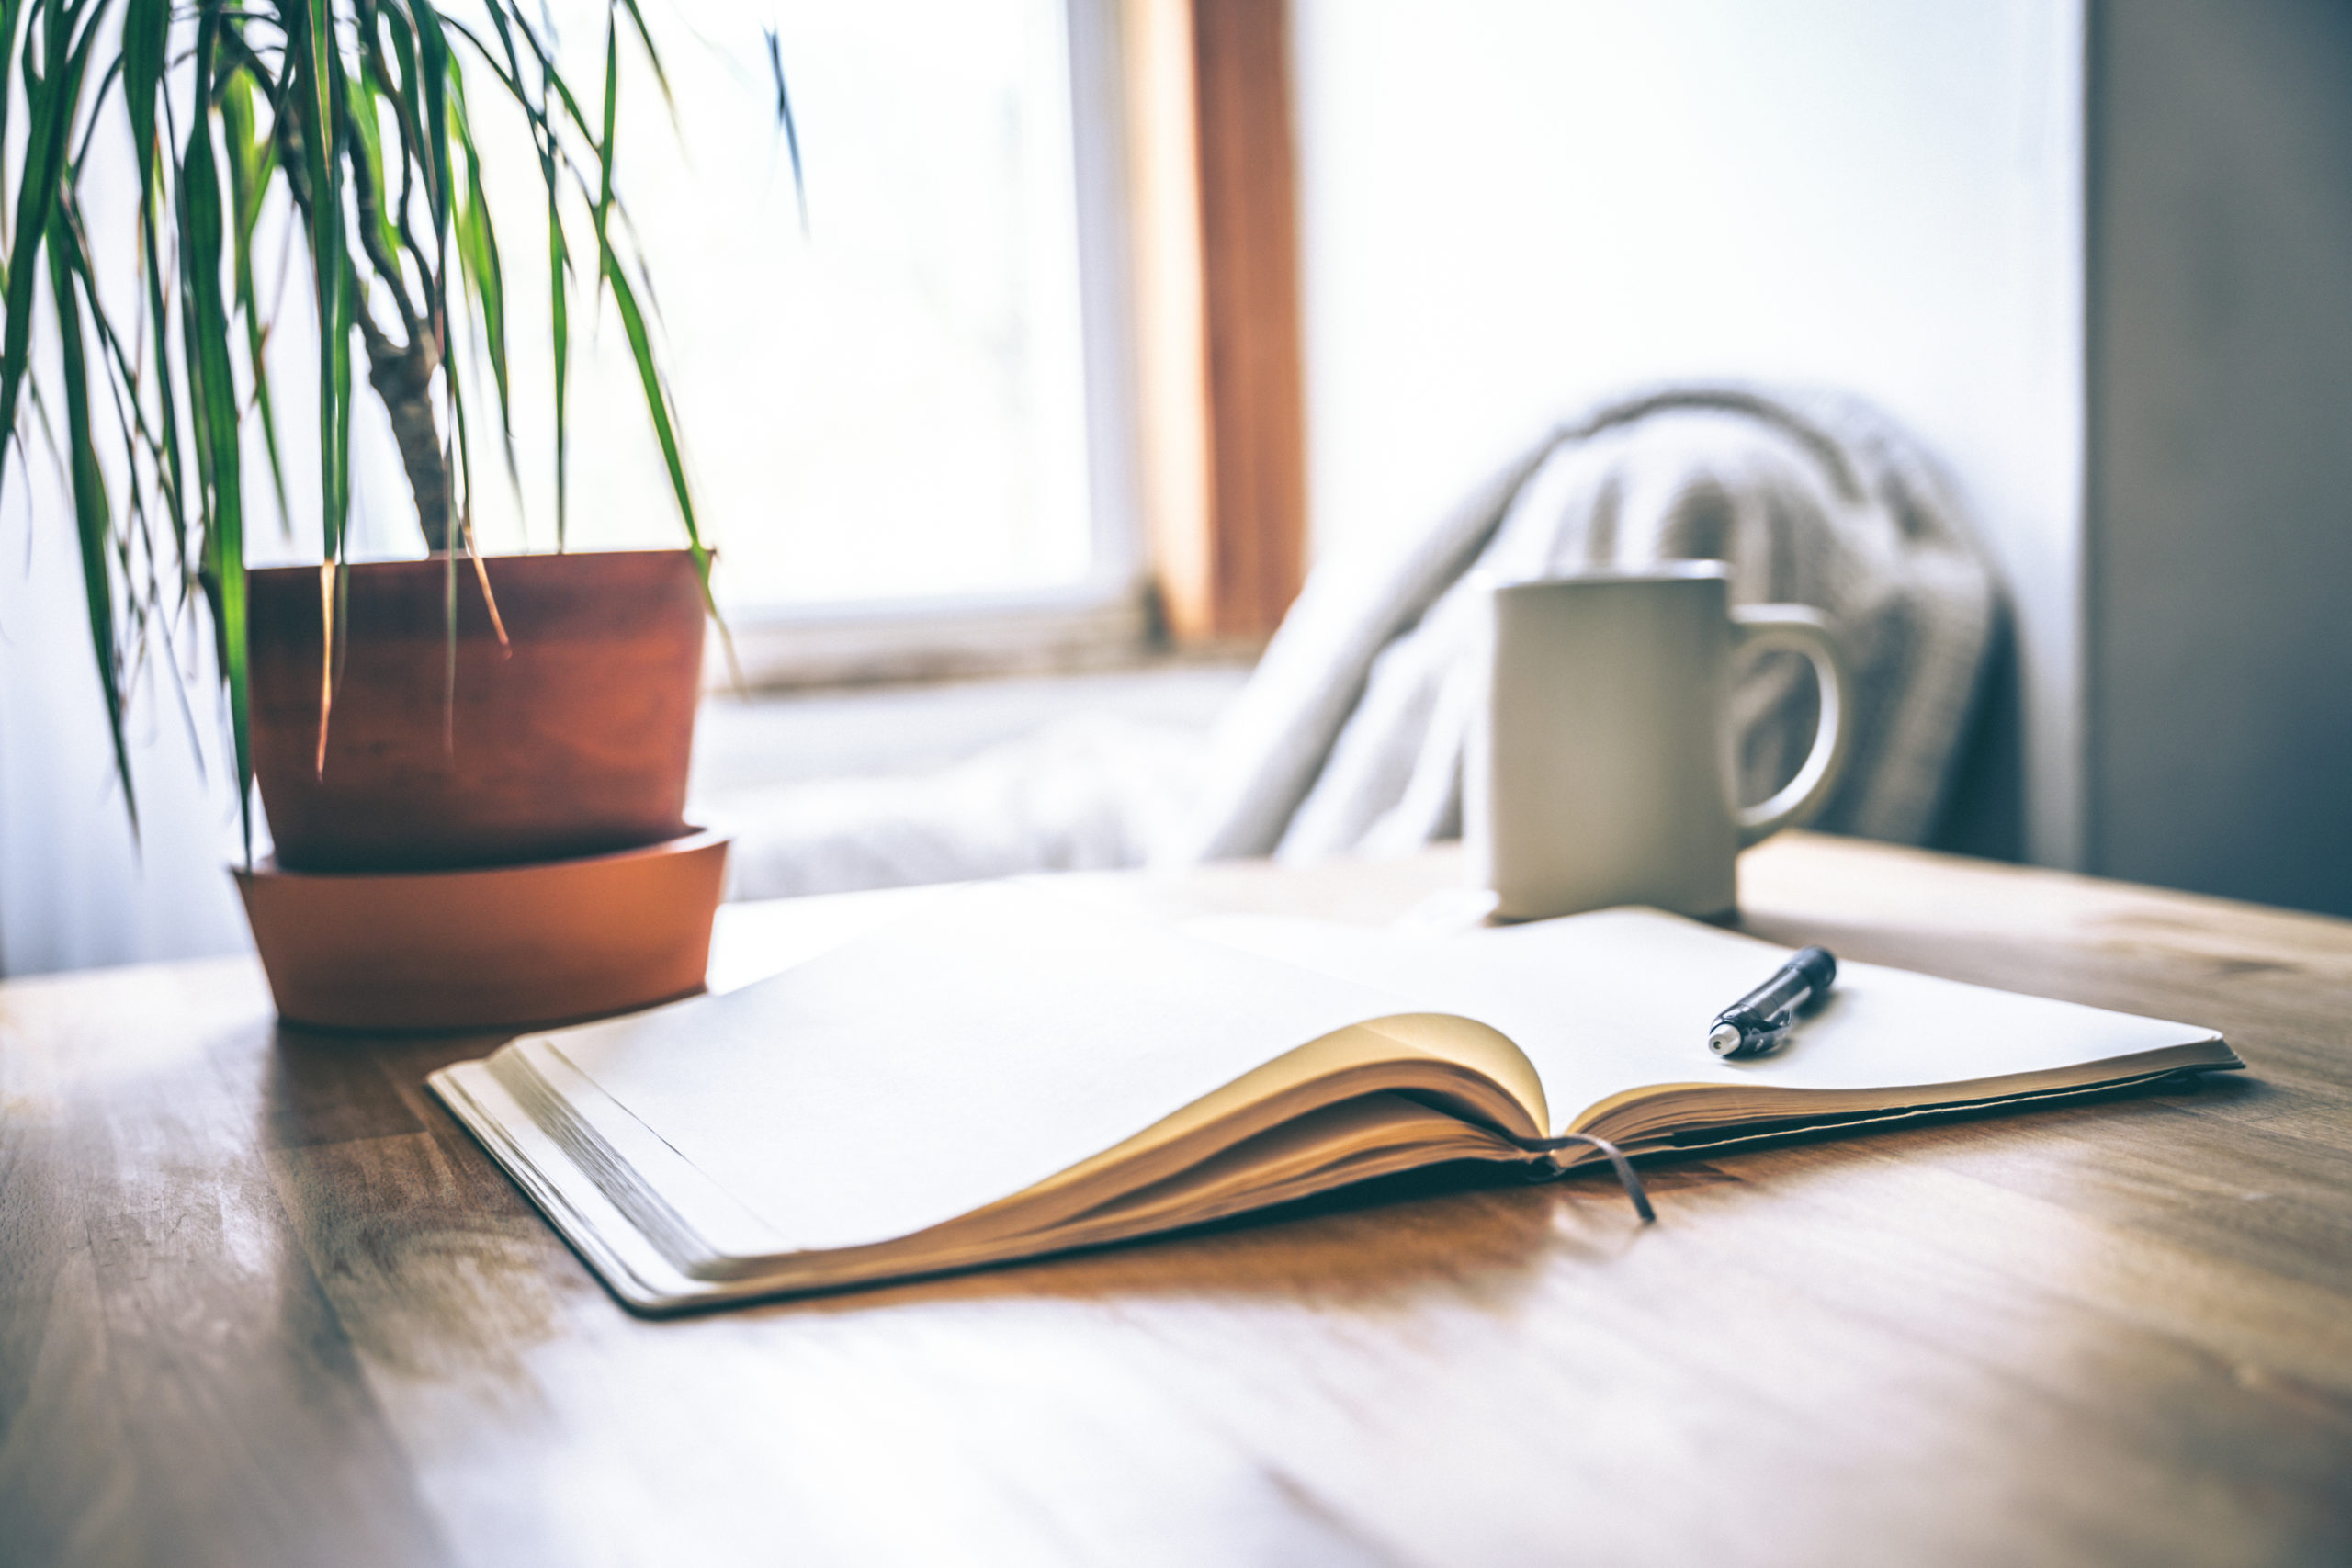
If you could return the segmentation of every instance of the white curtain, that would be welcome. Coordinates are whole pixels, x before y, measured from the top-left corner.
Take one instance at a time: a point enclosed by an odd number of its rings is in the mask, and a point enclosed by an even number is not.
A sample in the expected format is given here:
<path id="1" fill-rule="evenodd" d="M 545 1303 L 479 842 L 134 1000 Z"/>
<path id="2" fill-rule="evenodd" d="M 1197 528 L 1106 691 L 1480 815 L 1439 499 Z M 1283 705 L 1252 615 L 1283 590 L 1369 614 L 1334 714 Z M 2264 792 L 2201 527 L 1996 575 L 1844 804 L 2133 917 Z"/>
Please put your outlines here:
<path id="1" fill-rule="evenodd" d="M 0 976 L 241 952 L 251 945 L 227 867 L 238 850 L 234 789 L 225 776 L 219 703 L 209 677 L 188 684 L 188 703 L 204 750 L 202 773 L 168 671 L 154 671 L 136 696 L 129 725 L 141 831 L 134 840 L 116 776 L 90 639 L 71 515 L 47 455 L 36 441 L 12 455 L 0 510 Z"/>

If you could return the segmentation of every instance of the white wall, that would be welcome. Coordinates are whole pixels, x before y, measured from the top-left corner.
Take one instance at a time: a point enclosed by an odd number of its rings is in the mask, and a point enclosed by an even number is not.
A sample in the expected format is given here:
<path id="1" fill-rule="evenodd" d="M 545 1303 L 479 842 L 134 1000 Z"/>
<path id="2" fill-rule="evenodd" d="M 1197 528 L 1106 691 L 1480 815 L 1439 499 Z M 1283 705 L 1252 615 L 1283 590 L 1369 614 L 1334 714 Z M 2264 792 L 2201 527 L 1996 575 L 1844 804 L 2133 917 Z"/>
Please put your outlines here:
<path id="1" fill-rule="evenodd" d="M 1625 384 L 1678 376 L 1763 378 L 1840 384 L 1876 399 L 1950 462 L 2008 581 L 2019 617 L 2027 852 L 2046 863 L 2079 857 L 2082 0 L 1294 0 L 1312 512 L 1316 548 L 1427 521 L 1551 418 Z"/>
<path id="2" fill-rule="evenodd" d="M 163 682 L 143 682 L 129 724 L 143 832 L 134 840 L 116 777 L 86 619 L 71 516 L 44 447 L 29 442 L 30 462 L 12 461 L 0 513 L 0 976 L 238 951 L 251 946 L 227 868 L 238 849 L 234 788 L 226 783 L 218 713 L 208 682 L 190 682 L 190 716 Z M 189 738 L 189 716 L 209 754 L 202 778 Z"/>

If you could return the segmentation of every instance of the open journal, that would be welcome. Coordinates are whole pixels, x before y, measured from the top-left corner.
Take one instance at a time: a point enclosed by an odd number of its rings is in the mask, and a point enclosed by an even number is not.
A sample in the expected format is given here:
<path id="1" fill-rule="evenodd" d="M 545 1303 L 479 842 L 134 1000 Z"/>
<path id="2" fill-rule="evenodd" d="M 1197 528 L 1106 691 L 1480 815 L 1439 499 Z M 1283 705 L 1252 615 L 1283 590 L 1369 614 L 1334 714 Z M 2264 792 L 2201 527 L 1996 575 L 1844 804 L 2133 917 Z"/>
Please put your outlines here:
<path id="1" fill-rule="evenodd" d="M 431 1085 L 626 1303 L 650 1312 L 941 1272 L 1170 1231 L 1413 1167 L 1454 1160 L 1572 1164 L 1593 1151 L 1532 1152 L 1555 1134 L 1590 1134 L 1637 1156 L 2077 1093 L 2243 1064 L 2214 1032 L 1853 964 L 1777 1055 L 1727 1064 L 1705 1047 L 1710 1021 L 1788 956 L 1759 941 L 1653 911 L 1626 908 L 1443 938 L 1412 938 L 1307 921 L 1231 916 L 1171 928 L 1036 885 L 1007 882 L 946 891 L 899 919 L 744 989 L 536 1036 L 433 1075 Z"/>

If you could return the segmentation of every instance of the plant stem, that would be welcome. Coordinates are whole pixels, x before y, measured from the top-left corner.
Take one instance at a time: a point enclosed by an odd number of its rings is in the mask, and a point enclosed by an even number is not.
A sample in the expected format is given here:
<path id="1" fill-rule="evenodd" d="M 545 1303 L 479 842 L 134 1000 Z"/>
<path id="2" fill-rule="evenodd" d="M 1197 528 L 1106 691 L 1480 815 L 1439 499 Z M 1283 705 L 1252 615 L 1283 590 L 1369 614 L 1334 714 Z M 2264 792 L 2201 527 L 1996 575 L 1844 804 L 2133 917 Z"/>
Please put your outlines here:
<path id="1" fill-rule="evenodd" d="M 448 471 L 430 396 L 432 379 L 440 357 L 433 336 L 423 333 L 408 345 L 396 344 L 368 321 L 363 306 L 359 317 L 370 367 L 368 379 L 386 407 L 428 550 L 442 551 L 450 547 Z"/>

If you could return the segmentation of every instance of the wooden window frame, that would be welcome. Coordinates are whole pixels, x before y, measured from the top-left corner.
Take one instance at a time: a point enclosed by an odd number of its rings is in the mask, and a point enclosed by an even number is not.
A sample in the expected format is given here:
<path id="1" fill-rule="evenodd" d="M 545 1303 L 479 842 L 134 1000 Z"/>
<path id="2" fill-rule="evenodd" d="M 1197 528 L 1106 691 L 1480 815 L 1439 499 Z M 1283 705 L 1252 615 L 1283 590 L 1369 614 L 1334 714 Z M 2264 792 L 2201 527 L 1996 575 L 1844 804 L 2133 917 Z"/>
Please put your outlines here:
<path id="1" fill-rule="evenodd" d="M 1074 95 L 1095 569 L 1082 583 L 1012 593 L 802 608 L 739 617 L 733 640 L 744 685 L 771 689 L 1117 667 L 1136 662 L 1162 637 L 1193 655 L 1222 657 L 1250 654 L 1274 631 L 1303 582 L 1306 558 L 1306 469 L 1287 5 L 1282 0 L 1067 0 Z M 713 689 L 733 684 L 728 662 L 712 660 Z"/>
<path id="2" fill-rule="evenodd" d="M 1258 643 L 1272 632 L 1303 584 L 1306 554 L 1305 419 L 1301 359 L 1295 152 L 1286 0 L 1125 0 L 1121 24 L 1126 51 L 1139 471 L 1154 578 L 1169 632 L 1181 644 Z"/>

